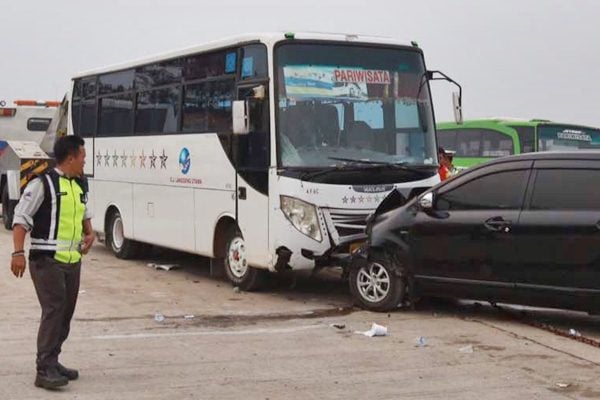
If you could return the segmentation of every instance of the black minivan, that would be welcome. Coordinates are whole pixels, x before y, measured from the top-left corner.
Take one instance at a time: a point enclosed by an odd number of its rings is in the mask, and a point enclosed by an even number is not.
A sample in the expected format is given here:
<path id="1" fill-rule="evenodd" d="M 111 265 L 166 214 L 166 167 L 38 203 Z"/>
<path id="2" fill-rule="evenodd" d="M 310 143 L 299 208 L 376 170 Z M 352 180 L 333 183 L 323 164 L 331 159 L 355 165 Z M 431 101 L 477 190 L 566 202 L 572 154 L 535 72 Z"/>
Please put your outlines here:
<path id="1" fill-rule="evenodd" d="M 364 308 L 377 311 L 391 310 L 409 296 L 414 299 L 424 296 L 449 297 L 579 310 L 597 314 L 600 310 L 600 151 L 581 151 L 569 153 L 557 152 L 525 154 L 497 159 L 466 171 L 434 187 L 402 205 L 402 195 L 391 193 L 368 220 L 366 244 L 354 254 L 350 274 L 350 288 L 355 301 Z"/>

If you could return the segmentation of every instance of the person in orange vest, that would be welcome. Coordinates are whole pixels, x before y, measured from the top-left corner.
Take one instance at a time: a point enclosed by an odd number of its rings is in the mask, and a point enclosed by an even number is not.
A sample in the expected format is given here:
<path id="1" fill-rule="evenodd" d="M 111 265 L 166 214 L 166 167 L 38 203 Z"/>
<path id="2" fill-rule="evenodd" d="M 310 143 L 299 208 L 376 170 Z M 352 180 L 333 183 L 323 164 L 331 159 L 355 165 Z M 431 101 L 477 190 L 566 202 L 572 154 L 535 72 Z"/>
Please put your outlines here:
<path id="1" fill-rule="evenodd" d="M 438 172 L 440 176 L 441 181 L 444 181 L 449 178 L 451 174 L 449 166 L 448 154 L 447 153 L 443 147 L 439 147 L 438 150 L 438 157 L 440 166 L 439 167 Z"/>

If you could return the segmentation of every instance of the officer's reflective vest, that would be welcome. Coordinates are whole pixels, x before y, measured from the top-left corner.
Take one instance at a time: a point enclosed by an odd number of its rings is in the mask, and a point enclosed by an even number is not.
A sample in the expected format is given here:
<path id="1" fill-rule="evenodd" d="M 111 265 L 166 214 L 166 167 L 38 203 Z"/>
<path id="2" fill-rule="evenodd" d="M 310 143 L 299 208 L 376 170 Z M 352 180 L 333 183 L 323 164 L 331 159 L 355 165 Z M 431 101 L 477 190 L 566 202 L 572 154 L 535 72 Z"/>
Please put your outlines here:
<path id="1" fill-rule="evenodd" d="M 62 263 L 75 263 L 81 261 L 81 245 L 83 233 L 83 220 L 87 198 L 87 186 L 83 180 L 77 178 L 71 179 L 60 175 L 53 169 L 39 177 L 42 181 L 44 188 L 44 199 L 39 209 L 33 217 L 33 227 L 31 235 L 30 257 L 45 254 Z"/>

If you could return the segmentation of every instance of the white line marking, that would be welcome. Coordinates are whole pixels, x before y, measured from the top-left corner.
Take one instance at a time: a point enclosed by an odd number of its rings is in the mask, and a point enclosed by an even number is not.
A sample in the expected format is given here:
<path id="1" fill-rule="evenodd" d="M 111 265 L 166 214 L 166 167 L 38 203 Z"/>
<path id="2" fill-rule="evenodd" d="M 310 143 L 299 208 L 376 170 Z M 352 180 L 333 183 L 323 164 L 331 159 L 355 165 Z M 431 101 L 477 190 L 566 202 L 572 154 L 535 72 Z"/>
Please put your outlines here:
<path id="1" fill-rule="evenodd" d="M 226 336 L 241 335 L 270 334 L 278 334 L 293 333 L 302 331 L 322 328 L 326 328 L 328 325 L 309 325 L 305 326 L 284 328 L 260 329 L 223 331 L 210 331 L 188 332 L 158 333 L 123 334 L 121 335 L 108 335 L 92 336 L 91 339 L 106 340 L 133 339 L 163 338 L 161 337 L 193 336 L 217 336 L 222 335 Z"/>

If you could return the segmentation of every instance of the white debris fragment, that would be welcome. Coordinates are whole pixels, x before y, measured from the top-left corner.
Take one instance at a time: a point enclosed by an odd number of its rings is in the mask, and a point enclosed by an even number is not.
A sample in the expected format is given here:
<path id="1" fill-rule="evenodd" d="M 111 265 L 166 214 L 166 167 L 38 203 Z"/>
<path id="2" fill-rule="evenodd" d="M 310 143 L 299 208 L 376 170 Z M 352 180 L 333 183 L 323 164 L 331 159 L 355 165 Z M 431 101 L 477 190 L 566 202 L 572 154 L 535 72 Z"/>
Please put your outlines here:
<path id="1" fill-rule="evenodd" d="M 388 332 L 387 327 L 373 323 L 371 327 L 372 328 L 367 331 L 362 332 L 360 331 L 356 331 L 355 333 L 361 334 L 368 337 L 381 336 L 387 336 Z"/>
<path id="2" fill-rule="evenodd" d="M 177 269 L 181 267 L 177 264 L 164 264 L 152 263 L 148 263 L 147 266 L 150 267 L 151 267 L 157 270 L 160 269 L 165 271 L 169 271 L 173 269 Z"/>
<path id="3" fill-rule="evenodd" d="M 79 292 L 77 293 L 81 294 L 85 294 L 86 292 L 86 290 L 79 290 Z"/>
<path id="4" fill-rule="evenodd" d="M 154 317 L 154 320 L 157 322 L 163 322 L 165 318 L 163 314 L 159 313 L 156 313 Z"/>
<path id="5" fill-rule="evenodd" d="M 571 385 L 569 383 L 565 383 L 560 382 L 556 383 L 556 386 L 560 388 L 567 388 Z"/>
<path id="6" fill-rule="evenodd" d="M 195 316 L 191 314 L 187 315 L 184 315 L 184 319 L 191 319 L 195 318 Z"/>
<path id="7" fill-rule="evenodd" d="M 423 336 L 418 336 L 420 337 L 415 338 L 416 346 L 419 347 L 423 347 L 427 346 L 427 338 Z"/>
<path id="8" fill-rule="evenodd" d="M 571 336 L 580 337 L 581 335 L 581 333 L 574 329 L 570 329 L 569 332 L 569 333 Z"/>
<path id="9" fill-rule="evenodd" d="M 468 345 L 459 349 L 460 352 L 463 353 L 473 353 L 474 351 L 474 349 L 472 345 Z"/>

